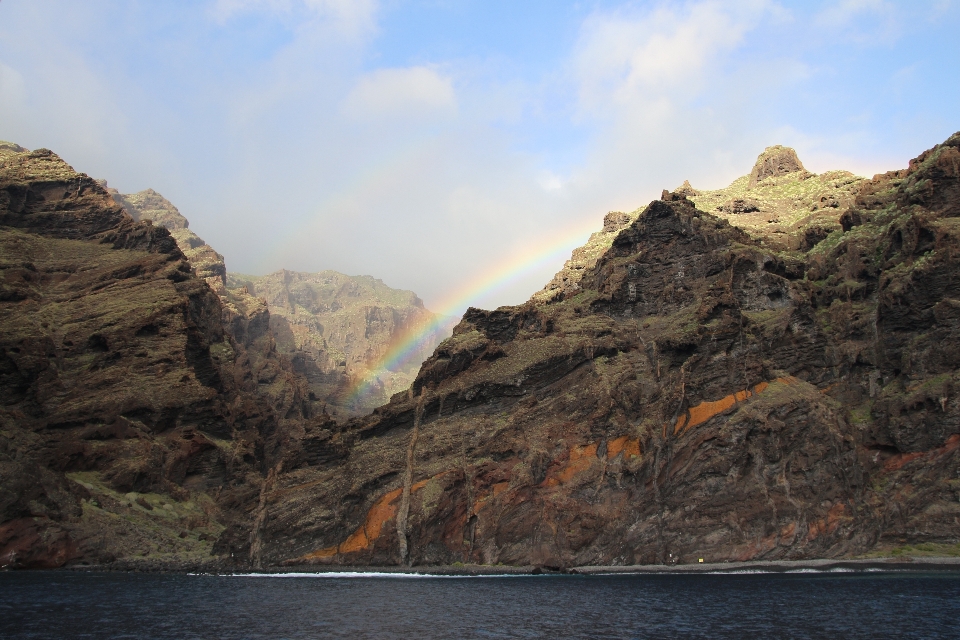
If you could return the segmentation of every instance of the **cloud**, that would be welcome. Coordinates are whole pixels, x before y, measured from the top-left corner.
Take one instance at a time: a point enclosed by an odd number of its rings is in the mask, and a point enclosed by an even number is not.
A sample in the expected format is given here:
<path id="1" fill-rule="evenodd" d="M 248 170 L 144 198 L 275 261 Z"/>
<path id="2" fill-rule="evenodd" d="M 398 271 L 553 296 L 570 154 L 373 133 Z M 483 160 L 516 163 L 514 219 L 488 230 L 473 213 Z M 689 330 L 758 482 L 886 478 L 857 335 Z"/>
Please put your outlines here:
<path id="1" fill-rule="evenodd" d="M 286 19 L 298 19 L 317 20 L 333 26 L 335 30 L 343 35 L 355 37 L 368 35 L 375 30 L 378 7 L 378 0 L 217 0 L 211 9 L 214 19 L 222 24 L 233 18 L 252 13 L 264 13 Z"/>
<path id="2" fill-rule="evenodd" d="M 709 1 L 685 6 L 682 10 L 665 4 L 652 11 L 638 14 L 621 11 L 594 14 L 583 25 L 575 56 L 575 71 L 580 84 L 580 106 L 587 111 L 603 110 L 610 106 L 622 106 L 641 101 L 656 111 L 666 107 L 663 100 L 672 94 L 689 95 L 697 93 L 703 84 L 703 74 L 723 55 L 741 44 L 746 33 L 755 27 L 772 5 L 764 0 L 756 0 L 733 4 Z"/>
<path id="3" fill-rule="evenodd" d="M 588 157 L 563 181 L 586 201 L 605 201 L 613 208 L 630 210 L 687 178 L 700 185 L 720 185 L 743 172 L 764 145 L 765 124 L 755 111 L 786 83 L 794 82 L 800 72 L 785 54 L 760 58 L 743 55 L 769 27 L 789 24 L 790 16 L 774 1 L 756 0 L 734 3 L 709 0 L 691 3 L 662 3 L 651 9 L 621 9 L 594 13 L 583 23 L 569 66 L 576 83 L 578 118 L 595 129 Z"/>
<path id="4" fill-rule="evenodd" d="M 359 78 L 343 102 L 341 112 L 348 117 L 356 119 L 372 119 L 397 116 L 435 117 L 441 114 L 450 114 L 456 111 L 457 104 L 455 92 L 450 79 L 442 76 L 433 69 L 422 66 L 403 68 L 378 69 Z"/>
<path id="5" fill-rule="evenodd" d="M 855 20 L 865 14 L 874 14 L 884 15 L 892 12 L 893 6 L 885 0 L 842 0 L 824 9 L 816 16 L 815 21 L 819 26 L 842 27 L 847 26 Z"/>
<path id="6" fill-rule="evenodd" d="M 563 182 L 560 176 L 547 170 L 543 170 L 538 179 L 539 186 L 545 191 L 557 191 L 563 188 Z"/>
<path id="7" fill-rule="evenodd" d="M 842 0 L 818 12 L 813 21 L 816 27 L 836 32 L 843 32 L 845 36 L 858 42 L 871 43 L 896 39 L 900 32 L 896 6 L 887 0 Z"/>

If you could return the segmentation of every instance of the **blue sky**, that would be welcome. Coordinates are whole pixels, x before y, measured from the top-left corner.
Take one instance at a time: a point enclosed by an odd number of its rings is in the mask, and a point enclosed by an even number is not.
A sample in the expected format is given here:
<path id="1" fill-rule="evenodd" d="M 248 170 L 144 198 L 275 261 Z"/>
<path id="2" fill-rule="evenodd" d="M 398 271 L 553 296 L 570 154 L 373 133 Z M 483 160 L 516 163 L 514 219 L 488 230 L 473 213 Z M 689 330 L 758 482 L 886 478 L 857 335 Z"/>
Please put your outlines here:
<path id="1" fill-rule="evenodd" d="M 956 1 L 898 2 L 885 0 L 640 2 L 324 0 L 246 0 L 142 1 L 0 0 L 0 138 L 55 150 L 78 170 L 104 179 L 125 193 L 153 187 L 177 204 L 198 234 L 226 256 L 229 270 L 263 274 L 280 268 L 372 274 L 394 287 L 414 289 L 429 306 L 476 277 L 543 244 L 542 239 L 594 219 L 598 229 L 606 211 L 638 208 L 685 179 L 702 188 L 717 188 L 748 171 L 758 153 L 771 143 L 792 145 L 813 172 L 843 167 L 865 175 L 905 166 L 908 160 L 960 128 L 960 8 Z M 479 307 L 522 302 L 563 264 L 560 255 L 474 301 Z"/>

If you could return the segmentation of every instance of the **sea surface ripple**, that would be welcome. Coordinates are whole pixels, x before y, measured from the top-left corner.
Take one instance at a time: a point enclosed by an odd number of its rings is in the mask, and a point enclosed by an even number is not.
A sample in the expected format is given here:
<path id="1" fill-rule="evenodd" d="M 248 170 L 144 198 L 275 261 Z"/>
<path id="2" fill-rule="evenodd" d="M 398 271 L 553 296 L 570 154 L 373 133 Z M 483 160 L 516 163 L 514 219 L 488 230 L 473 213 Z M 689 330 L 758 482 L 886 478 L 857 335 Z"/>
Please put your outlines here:
<path id="1" fill-rule="evenodd" d="M 229 576 L 127 573 L 15 572 L 0 574 L 0 638 L 221 638 L 225 639 L 376 638 L 610 638 L 957 638 L 960 634 L 960 577 L 958 573 L 886 573 L 882 572 L 568 576 L 562 575 L 456 578 L 423 576 L 298 574 Z"/>

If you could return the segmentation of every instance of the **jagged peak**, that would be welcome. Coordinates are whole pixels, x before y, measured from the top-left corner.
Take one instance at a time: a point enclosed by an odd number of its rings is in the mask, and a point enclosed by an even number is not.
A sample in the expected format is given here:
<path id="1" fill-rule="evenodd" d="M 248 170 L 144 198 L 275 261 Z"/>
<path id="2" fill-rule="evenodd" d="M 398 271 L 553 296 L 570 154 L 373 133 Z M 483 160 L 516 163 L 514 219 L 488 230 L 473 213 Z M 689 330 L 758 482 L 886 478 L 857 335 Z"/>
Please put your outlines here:
<path id="1" fill-rule="evenodd" d="M 20 153 L 28 151 L 27 149 L 15 143 L 8 141 L 0 140 L 0 153 Z"/>
<path id="2" fill-rule="evenodd" d="M 151 188 L 149 188 L 132 194 L 119 194 L 119 203 L 137 220 L 148 219 L 171 230 L 189 229 L 189 222 L 170 201 Z"/>
<path id="3" fill-rule="evenodd" d="M 766 178 L 779 176 L 806 171 L 796 152 L 793 148 L 780 145 L 775 145 L 766 148 L 759 156 L 750 174 L 750 187 L 755 185 Z"/>
<path id="4" fill-rule="evenodd" d="M 673 193 L 686 197 L 688 197 L 700 195 L 700 191 L 692 187 L 689 180 L 684 180 L 682 185 L 673 190 Z"/>

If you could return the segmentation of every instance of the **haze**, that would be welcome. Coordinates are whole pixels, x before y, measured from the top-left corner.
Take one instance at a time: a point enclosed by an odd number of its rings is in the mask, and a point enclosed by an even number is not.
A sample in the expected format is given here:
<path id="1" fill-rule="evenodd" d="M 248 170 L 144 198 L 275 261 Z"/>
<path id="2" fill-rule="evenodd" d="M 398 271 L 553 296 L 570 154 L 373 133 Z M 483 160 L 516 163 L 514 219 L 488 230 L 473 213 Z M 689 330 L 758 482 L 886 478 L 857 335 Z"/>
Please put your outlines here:
<path id="1" fill-rule="evenodd" d="M 717 188 L 748 171 L 760 150 L 773 143 L 793 146 L 811 171 L 845 168 L 865 175 L 905 166 L 907 160 L 959 130 L 960 10 L 956 2 L 903 3 L 868 0 L 833 2 L 643 2 L 288 0 L 131 1 L 3 0 L 0 4 L 0 139 L 54 150 L 77 169 L 128 193 L 152 187 L 177 205 L 199 235 L 226 256 L 228 270 L 259 275 L 281 269 L 375 275 L 393 287 L 415 290 L 436 312 L 455 313 L 446 302 L 485 275 L 515 264 L 489 286 L 466 292 L 469 304 L 488 308 L 521 302 L 545 283 L 608 210 L 632 211 L 688 178 L 698 188 Z"/>

